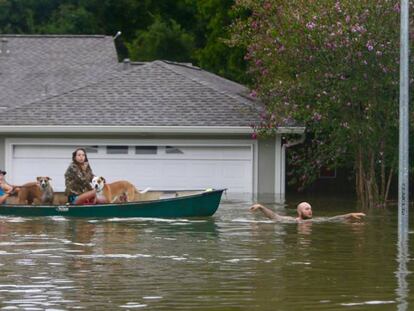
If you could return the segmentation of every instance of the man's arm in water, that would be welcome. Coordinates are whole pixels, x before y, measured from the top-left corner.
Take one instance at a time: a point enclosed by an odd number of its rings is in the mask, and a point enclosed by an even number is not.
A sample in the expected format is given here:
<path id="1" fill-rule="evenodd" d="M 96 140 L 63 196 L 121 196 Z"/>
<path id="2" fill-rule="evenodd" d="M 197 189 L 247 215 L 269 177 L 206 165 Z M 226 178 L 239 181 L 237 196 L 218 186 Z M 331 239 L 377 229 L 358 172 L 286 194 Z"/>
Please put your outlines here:
<path id="1" fill-rule="evenodd" d="M 356 220 L 360 220 L 367 215 L 365 213 L 357 212 L 355 213 L 349 213 L 347 214 L 330 217 L 329 216 L 328 220 L 347 220 L 351 221 Z"/>
<path id="2" fill-rule="evenodd" d="M 282 216 L 276 213 L 260 204 L 255 204 L 251 206 L 250 209 L 251 212 L 255 212 L 259 210 L 267 217 L 270 219 L 278 221 L 284 220 L 288 220 L 290 221 L 295 220 L 295 218 L 288 216 Z"/>

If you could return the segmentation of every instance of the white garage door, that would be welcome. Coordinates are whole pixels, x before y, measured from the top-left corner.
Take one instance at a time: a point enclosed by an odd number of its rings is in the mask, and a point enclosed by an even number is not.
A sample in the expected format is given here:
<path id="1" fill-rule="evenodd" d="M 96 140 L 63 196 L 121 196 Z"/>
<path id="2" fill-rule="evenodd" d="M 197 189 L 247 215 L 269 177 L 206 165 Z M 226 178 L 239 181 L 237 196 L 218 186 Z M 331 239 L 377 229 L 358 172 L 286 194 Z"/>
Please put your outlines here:
<path id="1" fill-rule="evenodd" d="M 104 176 L 108 182 L 119 180 L 129 180 L 141 189 L 149 187 L 155 190 L 222 188 L 228 188 L 229 192 L 236 193 L 253 193 L 253 173 L 252 146 L 179 146 L 153 145 L 149 146 L 135 145 L 100 145 L 98 146 L 86 146 L 88 154 L 89 161 L 95 175 Z M 72 145 L 11 145 L 12 149 L 8 180 L 16 185 L 35 180 L 36 176 L 51 176 L 53 186 L 56 191 L 64 191 L 64 173 L 71 160 L 71 154 L 76 147 Z"/>

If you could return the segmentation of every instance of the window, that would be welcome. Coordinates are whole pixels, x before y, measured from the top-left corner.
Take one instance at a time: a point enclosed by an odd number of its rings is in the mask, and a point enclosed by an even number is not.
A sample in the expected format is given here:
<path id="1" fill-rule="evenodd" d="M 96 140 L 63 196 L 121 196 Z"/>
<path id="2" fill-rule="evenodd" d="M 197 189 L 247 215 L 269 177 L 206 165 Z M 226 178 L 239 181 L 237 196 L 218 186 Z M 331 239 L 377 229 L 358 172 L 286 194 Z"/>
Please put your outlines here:
<path id="1" fill-rule="evenodd" d="M 156 146 L 135 146 L 135 154 L 157 154 L 157 151 L 158 147 Z"/>
<path id="2" fill-rule="evenodd" d="M 106 147 L 107 151 L 107 154 L 128 154 L 129 147 L 127 146 L 108 146 Z"/>
<path id="3" fill-rule="evenodd" d="M 176 147 L 172 146 L 166 146 L 166 149 L 165 150 L 167 154 L 183 154 L 183 151 L 180 149 Z"/>

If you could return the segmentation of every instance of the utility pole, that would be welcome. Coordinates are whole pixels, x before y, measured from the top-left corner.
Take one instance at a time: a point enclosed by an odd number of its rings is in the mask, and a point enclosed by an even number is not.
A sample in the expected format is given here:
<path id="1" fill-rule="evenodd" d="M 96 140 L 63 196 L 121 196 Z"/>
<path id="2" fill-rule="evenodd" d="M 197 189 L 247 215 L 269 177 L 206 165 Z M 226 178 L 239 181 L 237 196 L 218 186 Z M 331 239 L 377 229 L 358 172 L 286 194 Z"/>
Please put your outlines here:
<path id="1" fill-rule="evenodd" d="M 399 120 L 400 124 L 399 129 L 399 156 L 398 203 L 399 219 L 398 217 L 399 234 L 408 238 L 409 198 L 409 114 L 409 0 L 401 0 L 401 20 L 400 43 L 400 86 L 399 109 Z"/>

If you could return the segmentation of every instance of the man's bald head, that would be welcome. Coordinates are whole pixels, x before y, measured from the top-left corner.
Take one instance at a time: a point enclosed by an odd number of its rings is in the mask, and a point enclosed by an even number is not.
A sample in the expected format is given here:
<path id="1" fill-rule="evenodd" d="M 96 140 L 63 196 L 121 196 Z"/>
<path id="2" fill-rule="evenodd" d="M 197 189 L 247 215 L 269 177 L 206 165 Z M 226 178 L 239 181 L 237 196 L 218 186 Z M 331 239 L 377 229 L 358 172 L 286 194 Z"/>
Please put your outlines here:
<path id="1" fill-rule="evenodd" d="M 297 205 L 297 210 L 298 218 L 303 219 L 311 219 L 312 217 L 312 209 L 310 204 L 306 202 L 302 202 Z"/>

